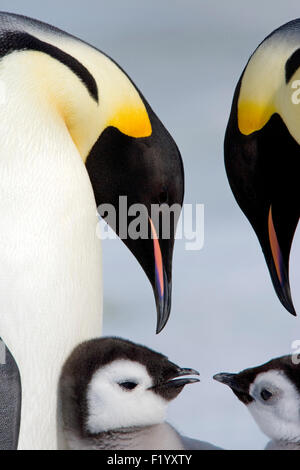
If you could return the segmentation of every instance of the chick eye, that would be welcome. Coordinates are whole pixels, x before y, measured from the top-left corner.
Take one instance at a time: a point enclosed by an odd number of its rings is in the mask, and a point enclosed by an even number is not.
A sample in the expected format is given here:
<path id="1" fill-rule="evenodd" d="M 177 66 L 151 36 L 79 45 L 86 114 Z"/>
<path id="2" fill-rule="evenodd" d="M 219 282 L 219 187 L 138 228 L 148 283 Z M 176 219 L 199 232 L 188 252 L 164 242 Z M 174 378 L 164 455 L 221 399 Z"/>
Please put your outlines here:
<path id="1" fill-rule="evenodd" d="M 273 396 L 271 392 L 266 389 L 263 389 L 261 392 L 261 398 L 265 401 L 267 401 Z"/>
<path id="2" fill-rule="evenodd" d="M 127 390 L 133 390 L 137 385 L 137 383 L 128 381 L 126 382 L 120 383 L 119 386 Z"/>

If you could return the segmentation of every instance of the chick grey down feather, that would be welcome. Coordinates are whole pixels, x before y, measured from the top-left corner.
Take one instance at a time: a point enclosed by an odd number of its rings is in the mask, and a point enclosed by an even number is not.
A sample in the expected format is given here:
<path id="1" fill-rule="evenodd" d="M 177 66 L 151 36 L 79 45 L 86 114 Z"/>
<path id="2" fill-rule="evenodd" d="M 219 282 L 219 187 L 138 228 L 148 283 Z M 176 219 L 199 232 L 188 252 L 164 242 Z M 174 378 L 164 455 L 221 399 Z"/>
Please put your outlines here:
<path id="1" fill-rule="evenodd" d="M 221 450 L 221 449 L 209 443 L 186 437 L 181 435 L 168 423 L 164 422 L 159 424 L 143 428 L 125 429 L 102 433 L 96 436 L 82 438 L 77 436 L 74 432 L 67 432 L 67 440 L 69 450 Z"/>
<path id="2" fill-rule="evenodd" d="M 274 441 L 269 441 L 264 450 L 300 450 L 300 443 L 293 442 L 277 441 L 276 441 L 272 440 Z"/>
<path id="3" fill-rule="evenodd" d="M 218 448 L 210 444 L 183 436 L 165 421 L 168 404 L 180 394 L 186 385 L 198 382 L 199 379 L 190 376 L 200 374 L 194 369 L 180 367 L 172 362 L 165 356 L 146 347 L 121 338 L 111 337 L 91 339 L 74 349 L 63 368 L 59 384 L 59 398 L 66 448 L 72 450 L 217 450 Z"/>

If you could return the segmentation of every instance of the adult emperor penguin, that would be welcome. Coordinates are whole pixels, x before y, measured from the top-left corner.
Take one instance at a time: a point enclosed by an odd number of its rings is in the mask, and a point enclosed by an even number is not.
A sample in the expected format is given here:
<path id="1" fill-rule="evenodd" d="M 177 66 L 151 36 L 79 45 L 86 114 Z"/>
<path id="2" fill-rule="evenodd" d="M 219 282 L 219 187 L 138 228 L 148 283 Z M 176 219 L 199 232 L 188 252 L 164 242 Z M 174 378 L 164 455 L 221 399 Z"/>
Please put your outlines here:
<path id="1" fill-rule="evenodd" d="M 300 167 L 300 129 L 299 125 L 300 113 L 300 18 L 282 26 L 269 35 L 258 47 L 250 58 L 237 85 L 225 137 L 225 164 L 230 185 L 238 204 L 249 220 L 256 233 L 262 248 L 276 293 L 281 302 L 290 313 L 296 315 L 290 292 L 289 275 L 289 257 L 293 238 L 299 218 L 300 210 L 300 195 L 298 178 Z"/>
<path id="2" fill-rule="evenodd" d="M 299 359 L 291 355 L 274 359 L 258 367 L 247 369 L 237 374 L 227 373 L 221 373 L 214 376 L 214 379 L 229 386 L 242 403 L 244 403 L 260 428 L 266 435 L 272 439 L 266 448 L 270 450 L 300 450 L 300 368 Z"/>
<path id="3" fill-rule="evenodd" d="M 22 391 L 22 404 L 19 449 L 52 449 L 57 447 L 56 415 L 56 388 L 61 367 L 72 349 L 81 342 L 101 333 L 102 292 L 100 240 L 96 236 L 96 204 L 113 203 L 119 217 L 118 196 L 127 196 L 129 205 L 142 202 L 149 210 L 152 203 L 183 204 L 183 166 L 176 144 L 128 76 L 105 54 L 65 32 L 35 20 L 11 14 L 0 13 L 0 90 L 1 94 L 0 163 L 1 196 L 0 201 L 1 228 L 0 271 L 0 333 L 20 372 Z M 175 224 L 171 222 L 170 239 L 159 240 L 159 229 L 152 220 L 147 219 L 154 239 L 124 240 L 145 271 L 154 289 L 158 316 L 157 331 L 161 330 L 169 318 L 171 294 L 171 271 Z M 17 417 L 20 405 L 17 389 L 12 397 Z M 9 377 L 10 363 L 4 376 Z"/>
<path id="4" fill-rule="evenodd" d="M 72 353 L 63 368 L 59 385 L 59 390 L 67 448 L 74 450 L 93 450 L 116 449 L 120 450 L 217 449 L 210 444 L 181 436 L 172 426 L 165 422 L 166 409 L 170 401 L 176 398 L 186 384 L 200 381 L 190 375 L 200 375 L 193 369 L 181 368 L 169 361 L 167 357 L 145 347 L 120 338 L 108 337 L 88 341 L 78 346 Z"/>

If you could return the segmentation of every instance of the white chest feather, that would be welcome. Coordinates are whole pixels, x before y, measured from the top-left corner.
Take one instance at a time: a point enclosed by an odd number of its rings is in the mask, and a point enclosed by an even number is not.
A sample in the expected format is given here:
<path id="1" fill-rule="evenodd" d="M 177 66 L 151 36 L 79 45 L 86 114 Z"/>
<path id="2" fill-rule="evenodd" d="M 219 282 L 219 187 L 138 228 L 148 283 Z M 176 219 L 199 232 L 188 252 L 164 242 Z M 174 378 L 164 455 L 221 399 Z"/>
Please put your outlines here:
<path id="1" fill-rule="evenodd" d="M 100 241 L 96 238 L 96 208 L 92 188 L 83 163 L 63 123 L 53 117 L 38 93 L 24 93 L 20 86 L 15 86 L 17 74 L 22 73 L 22 52 L 19 60 L 14 60 L 12 54 L 3 60 L 11 62 L 9 67 L 0 66 L 0 75 L 5 87 L 5 99 L 0 108 L 1 117 L 0 140 L 0 297 L 1 301 L 0 324 L 0 333 L 16 360 L 21 372 L 23 395 L 20 440 L 20 448 L 42 449 L 56 447 L 56 394 L 57 382 L 61 367 L 68 354 L 78 343 L 101 333 L 102 304 L 101 261 Z M 24 66 L 24 83 L 28 84 Z"/>

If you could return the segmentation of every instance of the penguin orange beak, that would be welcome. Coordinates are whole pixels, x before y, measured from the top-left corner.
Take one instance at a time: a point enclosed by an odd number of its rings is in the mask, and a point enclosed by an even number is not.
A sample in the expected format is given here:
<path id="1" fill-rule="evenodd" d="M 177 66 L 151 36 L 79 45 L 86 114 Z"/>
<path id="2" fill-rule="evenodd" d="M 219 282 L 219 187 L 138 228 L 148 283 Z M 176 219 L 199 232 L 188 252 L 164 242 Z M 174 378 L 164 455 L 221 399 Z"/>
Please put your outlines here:
<path id="1" fill-rule="evenodd" d="M 157 321 L 156 334 L 160 333 L 166 324 L 168 320 L 170 314 L 171 306 L 171 291 L 172 289 L 171 284 L 168 280 L 165 268 L 163 263 L 163 259 L 158 236 L 153 222 L 149 216 L 149 221 L 150 225 L 153 243 L 154 263 L 155 275 L 154 286 L 153 286 L 157 310 Z"/>
<path id="2" fill-rule="evenodd" d="M 280 245 L 279 240 L 275 226 L 273 215 L 272 206 L 270 206 L 268 217 L 268 234 L 270 250 L 270 254 L 268 258 L 267 251 L 264 251 L 266 259 L 274 286 L 274 287 L 281 302 L 284 306 L 292 315 L 296 316 L 296 312 L 293 303 L 291 295 L 288 270 L 289 262 L 289 256 L 293 238 L 297 224 L 297 219 L 295 220 L 292 231 L 290 232 L 286 230 L 285 237 L 288 241 L 284 240 L 287 246 L 284 251 L 282 249 Z"/>

